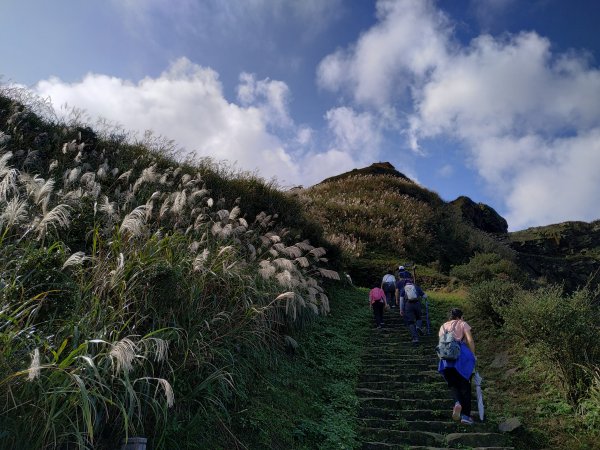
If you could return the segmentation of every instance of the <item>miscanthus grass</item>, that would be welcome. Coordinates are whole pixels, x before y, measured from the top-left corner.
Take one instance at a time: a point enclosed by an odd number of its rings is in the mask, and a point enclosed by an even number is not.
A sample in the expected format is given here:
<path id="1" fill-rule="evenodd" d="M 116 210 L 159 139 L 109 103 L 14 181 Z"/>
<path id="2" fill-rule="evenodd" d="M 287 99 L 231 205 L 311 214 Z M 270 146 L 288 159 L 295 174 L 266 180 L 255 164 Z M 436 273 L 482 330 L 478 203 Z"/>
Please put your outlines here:
<path id="1" fill-rule="evenodd" d="M 311 321 L 315 316 L 330 311 L 323 279 L 339 279 L 336 271 L 326 268 L 326 251 L 278 224 L 276 215 L 258 211 L 246 215 L 244 201 L 211 196 L 211 186 L 201 172 L 188 165 L 184 169 L 163 156 L 136 145 L 126 147 L 133 157 L 124 165 L 122 152 L 110 151 L 97 141 L 85 141 L 86 129 L 55 122 L 29 142 L 47 156 L 34 158 L 21 148 L 33 121 L 44 127 L 29 109 L 0 97 L 9 106 L 0 113 L 3 140 L 0 149 L 0 395 L 0 448 L 116 448 L 122 438 L 138 433 L 150 437 L 153 448 L 173 448 L 174 440 L 181 439 L 184 447 L 203 434 L 209 423 L 227 429 L 228 411 L 247 380 L 242 378 L 255 357 L 285 344 L 286 330 Z M 106 143 L 119 147 L 120 135 L 112 133 Z"/>

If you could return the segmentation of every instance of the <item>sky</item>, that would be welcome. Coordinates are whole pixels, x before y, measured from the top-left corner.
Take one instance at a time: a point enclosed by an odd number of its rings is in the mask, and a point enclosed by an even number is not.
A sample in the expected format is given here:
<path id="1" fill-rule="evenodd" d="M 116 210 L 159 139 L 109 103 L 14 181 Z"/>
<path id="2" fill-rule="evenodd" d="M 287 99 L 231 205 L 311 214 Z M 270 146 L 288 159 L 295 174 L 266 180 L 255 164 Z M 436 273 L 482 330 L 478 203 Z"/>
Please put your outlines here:
<path id="1" fill-rule="evenodd" d="M 183 150 L 229 163 L 238 169 L 253 172 L 284 187 L 309 186 L 325 178 L 379 161 L 389 161 L 400 171 L 449 202 L 462 194 L 491 206 L 508 220 L 510 231 L 570 220 L 600 220 L 600 36 L 597 32 L 600 2 L 581 0 L 99 0 L 1 0 L 0 5 L 0 75 L 4 84 L 18 84 L 51 101 L 59 115 L 74 107 L 85 111 L 90 124 L 101 118 L 141 134 L 148 130 L 172 140 Z"/>

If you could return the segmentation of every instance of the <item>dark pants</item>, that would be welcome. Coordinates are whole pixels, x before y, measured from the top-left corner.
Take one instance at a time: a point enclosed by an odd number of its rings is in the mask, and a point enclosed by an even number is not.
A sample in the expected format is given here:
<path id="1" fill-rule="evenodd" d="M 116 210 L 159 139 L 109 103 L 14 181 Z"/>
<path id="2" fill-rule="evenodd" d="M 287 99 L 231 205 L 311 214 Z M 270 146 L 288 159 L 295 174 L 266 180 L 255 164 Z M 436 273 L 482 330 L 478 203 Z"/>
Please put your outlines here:
<path id="1" fill-rule="evenodd" d="M 461 414 L 468 416 L 471 416 L 471 382 L 460 375 L 455 368 L 449 367 L 444 370 L 444 376 L 451 390 L 455 402 L 459 402 L 462 406 L 462 410 Z"/>
<path id="2" fill-rule="evenodd" d="M 376 326 L 379 326 L 383 324 L 383 320 L 384 302 L 380 301 L 376 302 L 374 302 L 372 306 L 373 309 Z"/>
<path id="3" fill-rule="evenodd" d="M 405 321 L 414 340 L 418 340 L 419 336 L 417 331 L 417 327 L 421 329 L 422 323 L 422 306 L 420 301 L 405 301 L 404 308 L 404 317 Z"/>
<path id="4" fill-rule="evenodd" d="M 384 288 L 384 292 L 386 296 L 386 302 L 390 307 L 393 305 L 395 305 L 395 290 L 387 290 L 387 292 Z"/>

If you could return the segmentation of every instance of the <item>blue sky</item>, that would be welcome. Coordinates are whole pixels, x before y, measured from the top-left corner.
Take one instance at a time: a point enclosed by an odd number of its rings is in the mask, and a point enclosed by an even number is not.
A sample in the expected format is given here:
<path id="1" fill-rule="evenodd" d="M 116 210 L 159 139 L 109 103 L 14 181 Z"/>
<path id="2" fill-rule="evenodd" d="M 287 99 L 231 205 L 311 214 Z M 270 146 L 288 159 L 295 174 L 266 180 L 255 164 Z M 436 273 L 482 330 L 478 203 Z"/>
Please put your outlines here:
<path id="1" fill-rule="evenodd" d="M 390 161 L 396 168 L 449 201 L 462 194 L 491 205 L 508 220 L 511 230 L 569 220 L 600 219 L 600 40 L 597 33 L 600 4 L 594 1 L 530 0 L 302 0 L 118 0 L 90 1 L 3 0 L 0 9 L 0 71 L 5 83 L 21 84 L 50 99 L 60 114 L 65 104 L 84 109 L 93 123 L 99 116 L 141 133 L 147 129 L 176 141 L 179 146 L 199 155 L 232 162 L 240 169 L 256 171 L 267 179 L 276 177 L 281 186 L 310 185 L 324 178 L 377 161 Z"/>

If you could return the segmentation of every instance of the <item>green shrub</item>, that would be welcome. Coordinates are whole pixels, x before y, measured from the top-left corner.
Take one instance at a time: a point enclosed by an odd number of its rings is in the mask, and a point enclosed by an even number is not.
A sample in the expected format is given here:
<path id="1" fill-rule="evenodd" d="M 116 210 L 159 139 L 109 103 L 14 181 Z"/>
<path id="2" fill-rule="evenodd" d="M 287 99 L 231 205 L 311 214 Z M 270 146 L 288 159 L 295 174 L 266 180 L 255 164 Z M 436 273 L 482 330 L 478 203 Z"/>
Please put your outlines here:
<path id="1" fill-rule="evenodd" d="M 450 275 L 468 283 L 475 283 L 495 279 L 512 280 L 517 281 L 521 280 L 522 276 L 517 264 L 495 253 L 477 253 L 472 257 L 468 263 L 455 266 L 450 270 Z"/>
<path id="2" fill-rule="evenodd" d="M 523 340 L 527 346 L 536 348 L 546 360 L 549 370 L 556 371 L 566 399 L 574 406 L 586 395 L 591 384 L 592 378 L 590 370 L 585 368 L 600 363 L 600 311 L 595 303 L 594 295 L 586 288 L 565 297 L 560 287 L 553 286 L 533 291 L 524 291 L 517 296 L 508 308 L 503 308 L 503 316 L 506 321 L 506 329 L 515 336 Z"/>
<path id="3" fill-rule="evenodd" d="M 516 296 L 520 294 L 521 288 L 516 284 L 510 282 L 499 280 L 492 280 L 490 281 L 485 281 L 472 287 L 468 294 L 468 300 L 477 316 L 484 320 L 489 322 L 498 328 L 504 325 L 504 311 L 506 307 L 512 304 Z"/>

